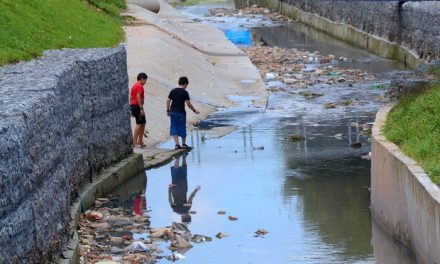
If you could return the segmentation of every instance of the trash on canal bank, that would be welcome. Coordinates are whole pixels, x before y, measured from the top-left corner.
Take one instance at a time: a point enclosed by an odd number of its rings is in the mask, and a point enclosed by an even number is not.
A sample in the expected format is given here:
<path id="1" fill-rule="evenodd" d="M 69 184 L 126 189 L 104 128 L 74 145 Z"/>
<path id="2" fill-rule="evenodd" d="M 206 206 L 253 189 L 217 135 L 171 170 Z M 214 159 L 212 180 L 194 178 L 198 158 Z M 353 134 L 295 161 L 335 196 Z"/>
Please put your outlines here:
<path id="1" fill-rule="evenodd" d="M 156 243 L 169 243 L 168 249 L 172 251 L 189 249 L 193 246 L 191 242 L 196 243 L 202 243 L 212 241 L 211 237 L 199 234 L 192 235 L 186 223 L 172 222 L 171 226 L 154 228 L 150 228 L 150 222 L 148 214 L 135 211 L 121 207 L 110 207 L 116 204 L 109 199 L 105 205 L 109 207 L 103 207 L 101 201 L 95 200 L 99 207 L 94 207 L 82 214 L 79 223 L 79 228 L 78 233 L 80 237 L 80 263 L 86 263 L 110 260 L 121 262 L 140 263 L 150 263 L 162 258 L 172 259 L 174 261 L 186 258 L 182 254 L 175 252 L 170 256 L 161 255 L 163 252 Z M 218 233 L 216 237 L 223 238 L 229 235 Z M 145 199 L 143 195 L 137 196 Z M 146 207 L 142 210 L 146 211 Z"/>
<path id="2" fill-rule="evenodd" d="M 230 236 L 229 235 L 225 233 L 220 232 L 216 234 L 216 236 L 219 240 L 220 239 Z"/>
<path id="3" fill-rule="evenodd" d="M 298 92 L 298 94 L 303 96 L 307 98 L 313 98 L 323 96 L 323 93 L 317 92 L 318 93 L 314 92 L 305 91 L 302 91 Z"/>
<path id="4" fill-rule="evenodd" d="M 191 241 L 195 243 L 202 243 L 208 241 L 212 241 L 212 238 L 207 236 L 196 234 L 191 237 Z"/>
<path id="5" fill-rule="evenodd" d="M 177 261 L 181 260 L 186 259 L 186 258 L 187 257 L 182 254 L 176 252 L 171 255 L 166 257 L 168 260 L 173 261 Z"/>
<path id="6" fill-rule="evenodd" d="M 334 103 L 329 102 L 327 103 L 326 103 L 322 106 L 326 109 L 329 109 L 336 108 L 336 105 L 335 107 Z"/>
<path id="7" fill-rule="evenodd" d="M 374 75 L 355 69 L 346 69 L 338 68 L 332 65 L 335 60 L 335 55 L 324 56 L 316 52 L 301 51 L 294 48 L 290 49 L 258 45 L 251 47 L 245 47 L 241 49 L 246 53 L 253 63 L 259 70 L 262 77 L 268 84 L 270 88 L 275 88 L 282 92 L 279 88 L 307 88 L 318 84 L 324 86 L 339 85 L 344 84 L 350 87 L 355 83 L 369 82 L 375 79 Z M 269 84 L 279 82 L 282 84 L 274 85 L 269 85 Z M 311 92 L 310 96 L 321 96 L 321 94 L 314 95 Z M 302 92 L 305 97 L 309 94 Z"/>
<path id="8" fill-rule="evenodd" d="M 208 10 L 206 16 L 221 17 L 229 16 L 230 17 L 254 17 L 259 15 L 266 17 L 272 21 L 283 22 L 291 22 L 292 20 L 291 18 L 282 15 L 278 13 L 272 12 L 268 9 L 257 6 L 253 6 L 251 7 L 246 7 L 242 9 L 217 8 L 213 8 Z"/>
<path id="9" fill-rule="evenodd" d="M 362 143 L 360 142 L 354 142 L 356 143 L 352 143 L 350 146 L 354 148 L 361 148 L 362 147 Z"/>
<path id="10" fill-rule="evenodd" d="M 149 247 L 145 244 L 144 243 L 139 241 L 134 241 L 136 242 L 133 242 L 130 249 L 131 249 L 131 252 L 145 252 L 149 250 Z"/>
<path id="11" fill-rule="evenodd" d="M 255 233 L 254 237 L 262 237 L 270 232 L 266 231 L 268 230 L 262 229 L 258 229 L 258 230 L 253 233 Z"/>
<path id="12" fill-rule="evenodd" d="M 305 137 L 301 135 L 289 135 L 284 139 L 287 141 L 300 141 L 305 140 Z"/>

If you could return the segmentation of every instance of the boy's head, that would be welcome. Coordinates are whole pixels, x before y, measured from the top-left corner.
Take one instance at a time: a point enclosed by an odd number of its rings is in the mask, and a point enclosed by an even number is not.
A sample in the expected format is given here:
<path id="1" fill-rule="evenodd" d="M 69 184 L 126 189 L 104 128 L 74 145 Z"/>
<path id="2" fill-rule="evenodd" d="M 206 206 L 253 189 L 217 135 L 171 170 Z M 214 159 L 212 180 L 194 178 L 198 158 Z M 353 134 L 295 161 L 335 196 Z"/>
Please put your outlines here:
<path id="1" fill-rule="evenodd" d="M 148 78 L 147 74 L 143 72 L 139 73 L 137 77 L 137 81 L 141 83 L 143 85 L 145 84 Z"/>
<path id="2" fill-rule="evenodd" d="M 189 82 L 187 77 L 183 76 L 181 77 L 180 77 L 178 81 L 178 85 L 185 88 L 188 86 Z"/>

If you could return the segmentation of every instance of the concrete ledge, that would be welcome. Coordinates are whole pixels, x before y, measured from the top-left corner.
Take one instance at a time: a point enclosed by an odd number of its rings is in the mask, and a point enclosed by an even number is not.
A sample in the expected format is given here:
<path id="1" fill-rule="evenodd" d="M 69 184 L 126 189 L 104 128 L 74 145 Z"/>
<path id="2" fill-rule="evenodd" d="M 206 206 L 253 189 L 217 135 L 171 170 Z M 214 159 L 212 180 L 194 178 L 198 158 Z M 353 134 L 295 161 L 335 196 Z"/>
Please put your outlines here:
<path id="1" fill-rule="evenodd" d="M 400 46 L 397 43 L 391 42 L 383 38 L 370 34 L 352 26 L 344 23 L 339 23 L 318 15 L 306 12 L 287 3 L 282 2 L 278 0 L 251 0 L 251 3 L 266 7 L 281 14 L 289 17 L 299 22 L 313 27 L 343 41 L 370 51 L 382 57 L 401 61 L 410 67 L 414 69 L 421 64 L 424 63 L 415 52 L 406 47 Z"/>
<path id="2" fill-rule="evenodd" d="M 381 131 L 388 114 L 393 108 L 395 104 L 389 104 L 381 109 L 377 114 L 372 131 L 372 154 L 371 187 L 371 207 L 374 218 L 386 228 L 395 238 L 414 251 L 416 257 L 420 263 L 440 263 L 440 209 L 440 188 L 431 181 L 429 177 L 419 165 L 413 160 L 401 152 L 398 146 L 388 141 Z"/>
<path id="3" fill-rule="evenodd" d="M 132 177 L 144 170 L 144 164 L 141 154 L 133 154 L 127 158 L 108 168 L 91 183 L 86 186 L 82 189 L 77 201 L 71 206 L 71 217 L 69 242 L 66 249 L 62 252 L 61 257 L 58 261 L 59 264 L 74 264 L 79 263 L 79 254 L 77 226 L 80 218 L 80 214 L 88 208 L 92 206 L 96 198 L 103 196 L 122 183 L 131 177 Z"/>
<path id="4" fill-rule="evenodd" d="M 156 148 L 150 148 L 146 149 L 136 149 L 135 152 L 141 154 L 142 154 L 143 158 L 144 165 L 144 169 L 149 169 L 153 168 L 158 167 L 167 163 L 172 159 L 177 156 L 181 155 L 186 152 L 189 152 L 190 150 L 181 149 L 181 150 L 168 149 Z"/>

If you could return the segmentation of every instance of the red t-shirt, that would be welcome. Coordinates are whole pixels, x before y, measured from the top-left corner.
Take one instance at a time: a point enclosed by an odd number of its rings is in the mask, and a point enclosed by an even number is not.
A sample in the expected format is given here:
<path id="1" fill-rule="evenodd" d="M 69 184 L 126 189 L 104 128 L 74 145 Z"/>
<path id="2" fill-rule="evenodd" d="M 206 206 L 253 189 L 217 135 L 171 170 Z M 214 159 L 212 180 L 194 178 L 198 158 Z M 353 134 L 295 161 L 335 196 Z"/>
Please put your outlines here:
<path id="1" fill-rule="evenodd" d="M 130 91 L 130 105 L 139 105 L 139 103 L 137 100 L 137 93 L 138 95 L 139 93 L 142 100 L 142 104 L 143 106 L 144 96 L 144 89 L 142 85 L 140 83 L 136 82 L 132 87 Z"/>
<path id="2" fill-rule="evenodd" d="M 139 215 L 142 216 L 143 214 L 143 210 L 141 210 L 146 208 L 145 201 L 142 196 L 136 196 L 134 197 L 133 208 L 133 212 L 135 215 Z"/>

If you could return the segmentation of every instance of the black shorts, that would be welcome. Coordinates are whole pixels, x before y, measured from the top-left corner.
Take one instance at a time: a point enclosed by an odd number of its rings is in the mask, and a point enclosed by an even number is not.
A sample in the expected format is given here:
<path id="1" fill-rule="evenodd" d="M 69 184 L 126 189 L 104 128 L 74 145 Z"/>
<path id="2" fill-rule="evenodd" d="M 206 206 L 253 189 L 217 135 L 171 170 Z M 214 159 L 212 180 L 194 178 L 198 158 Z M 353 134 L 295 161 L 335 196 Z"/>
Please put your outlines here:
<path id="1" fill-rule="evenodd" d="M 143 116 L 141 115 L 140 108 L 138 105 L 130 105 L 131 112 L 133 116 L 134 116 L 136 120 L 136 124 L 145 124 L 146 122 L 145 115 Z"/>

